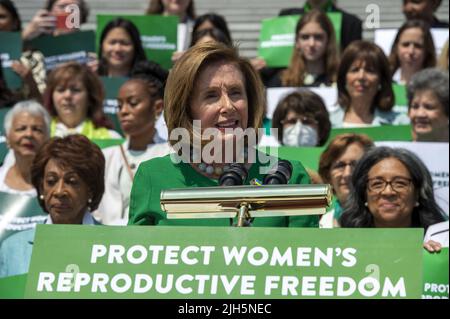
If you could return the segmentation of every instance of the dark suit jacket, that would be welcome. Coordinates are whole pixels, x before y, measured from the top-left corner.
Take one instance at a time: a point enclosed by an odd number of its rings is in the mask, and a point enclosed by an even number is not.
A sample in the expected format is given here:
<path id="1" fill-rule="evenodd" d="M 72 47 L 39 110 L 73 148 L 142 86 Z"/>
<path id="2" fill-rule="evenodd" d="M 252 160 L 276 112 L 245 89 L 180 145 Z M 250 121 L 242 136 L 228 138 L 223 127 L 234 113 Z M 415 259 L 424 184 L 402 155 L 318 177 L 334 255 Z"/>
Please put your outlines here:
<path id="1" fill-rule="evenodd" d="M 431 24 L 431 28 L 449 28 L 449 22 L 440 20 L 435 17 L 434 16 L 434 20 L 432 26 Z"/>
<path id="2" fill-rule="evenodd" d="M 342 22 L 340 42 L 341 42 L 341 52 L 353 41 L 362 39 L 362 21 L 356 16 L 348 13 L 333 5 L 331 12 L 338 12 L 342 13 Z M 293 15 L 304 15 L 304 8 L 291 8 L 289 9 L 282 9 L 278 16 Z"/>

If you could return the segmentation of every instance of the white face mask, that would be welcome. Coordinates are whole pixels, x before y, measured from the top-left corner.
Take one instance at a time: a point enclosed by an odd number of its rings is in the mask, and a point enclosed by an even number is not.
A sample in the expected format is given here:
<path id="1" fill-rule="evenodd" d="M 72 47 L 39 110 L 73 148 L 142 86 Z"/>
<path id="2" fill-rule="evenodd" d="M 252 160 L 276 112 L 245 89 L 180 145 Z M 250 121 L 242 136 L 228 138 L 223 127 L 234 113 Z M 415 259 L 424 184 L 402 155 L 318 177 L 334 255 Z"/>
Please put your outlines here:
<path id="1" fill-rule="evenodd" d="M 288 146 L 317 146 L 318 142 L 318 133 L 312 126 L 304 125 L 299 119 L 296 124 L 288 127 L 283 130 L 283 145 Z"/>

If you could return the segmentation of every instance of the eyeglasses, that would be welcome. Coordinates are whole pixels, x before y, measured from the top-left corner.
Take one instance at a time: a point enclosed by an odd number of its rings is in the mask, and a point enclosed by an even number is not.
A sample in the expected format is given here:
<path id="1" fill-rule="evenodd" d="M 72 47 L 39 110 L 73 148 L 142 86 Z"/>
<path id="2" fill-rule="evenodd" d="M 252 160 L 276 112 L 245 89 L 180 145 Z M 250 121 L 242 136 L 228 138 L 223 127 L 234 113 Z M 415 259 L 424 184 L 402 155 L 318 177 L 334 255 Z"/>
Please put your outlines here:
<path id="1" fill-rule="evenodd" d="M 391 186 L 392 190 L 393 190 L 398 193 L 403 193 L 407 191 L 412 181 L 412 180 L 407 178 L 401 177 L 396 177 L 390 181 L 387 181 L 383 179 L 379 178 L 377 178 L 369 179 L 367 185 L 368 190 L 373 193 L 380 193 L 385 190 L 385 189 L 389 184 Z"/>
<path id="2" fill-rule="evenodd" d="M 289 119 L 285 119 L 281 121 L 281 124 L 286 125 L 295 125 L 299 119 L 304 125 L 317 125 L 318 123 L 318 121 L 312 117 L 308 116 L 300 116 L 298 117 L 297 117 Z"/>
<path id="3" fill-rule="evenodd" d="M 357 161 L 351 161 L 347 162 L 339 161 L 337 162 L 331 166 L 331 171 L 335 171 L 340 172 L 344 171 L 347 166 L 351 166 L 349 167 L 353 170 L 357 163 Z"/>

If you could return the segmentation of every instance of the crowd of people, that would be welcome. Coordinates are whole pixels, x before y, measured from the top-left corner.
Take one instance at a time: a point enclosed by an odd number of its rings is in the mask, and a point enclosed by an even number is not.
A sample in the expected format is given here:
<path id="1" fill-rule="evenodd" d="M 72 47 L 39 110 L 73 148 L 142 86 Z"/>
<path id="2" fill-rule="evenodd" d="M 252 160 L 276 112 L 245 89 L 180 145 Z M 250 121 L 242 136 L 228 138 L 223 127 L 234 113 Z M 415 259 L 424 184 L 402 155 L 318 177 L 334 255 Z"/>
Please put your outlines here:
<path id="1" fill-rule="evenodd" d="M 292 171 L 288 184 L 330 183 L 333 193 L 332 205 L 320 219 L 318 215 L 253 218 L 251 227 L 390 228 L 422 228 L 426 234 L 423 247 L 432 253 L 448 245 L 448 214 L 436 203 L 431 175 L 424 163 L 409 150 L 378 146 L 366 135 L 351 132 L 330 137 L 332 129 L 383 126 L 410 125 L 413 142 L 449 142 L 448 43 L 438 58 L 430 28 L 448 28 L 448 23 L 434 17 L 441 0 L 403 0 L 402 5 L 406 20 L 397 33 L 389 57 L 374 42 L 362 39 L 362 20 L 342 9 L 338 0 L 307 0 L 304 8 L 281 9 L 280 16 L 301 14 L 295 29 L 295 44 L 289 65 L 285 68 L 269 68 L 262 57 L 247 59 L 240 56 L 225 18 L 217 13 L 196 15 L 194 1 L 151 0 L 146 14 L 179 16 L 177 49 L 172 56 L 173 66 L 169 71 L 147 58 L 138 29 L 134 23 L 120 16 L 110 21 L 99 33 L 99 51 L 85 65 L 69 61 L 46 74 L 43 55 L 31 46 L 29 41 L 43 35 L 57 35 L 78 31 L 56 29 L 56 17 L 69 5 L 79 5 L 82 23 L 86 23 L 89 13 L 88 0 L 49 0 L 24 27 L 13 0 L 0 0 L 0 31 L 21 32 L 24 43 L 22 57 L 12 64 L 12 68 L 23 80 L 23 88 L 16 90 L 8 88 L 0 67 L 0 107 L 7 111 L 4 121 L 4 133 L 9 150 L 0 169 L 0 192 L 36 198 L 46 215 L 43 223 L 50 224 L 116 225 L 231 226 L 237 222 L 231 219 L 168 219 L 160 204 L 160 193 L 165 189 L 221 186 L 221 175 L 229 169 L 228 154 L 248 172 L 241 184 L 264 180 L 260 150 L 253 152 L 262 136 L 254 140 L 236 134 L 236 130 L 257 130 L 270 123 L 276 145 L 291 147 L 323 147 L 316 172 L 303 166 L 301 158 L 290 162 Z M 8 237 L 0 245 L 0 277 L 27 272 L 33 244 L 34 226 Z M 100 77 L 126 77 L 116 94 L 121 135 L 103 110 L 105 91 Z M 267 115 L 265 91 L 273 87 L 306 88 L 282 97 L 269 121 Z M 320 96 L 309 89 L 316 87 L 336 87 L 338 103 L 330 111 Z M 394 83 L 405 85 L 408 103 L 406 113 L 395 109 Z M 337 34 L 328 16 L 329 11 L 342 13 L 341 33 Z M 121 139 L 115 146 L 99 149 L 95 141 Z M 225 152 L 230 145 L 244 145 L 242 154 Z M 156 123 L 163 119 L 167 129 L 166 135 Z M 215 142 L 212 154 L 208 143 Z M 213 157 L 212 161 L 203 156 L 207 153 Z"/>

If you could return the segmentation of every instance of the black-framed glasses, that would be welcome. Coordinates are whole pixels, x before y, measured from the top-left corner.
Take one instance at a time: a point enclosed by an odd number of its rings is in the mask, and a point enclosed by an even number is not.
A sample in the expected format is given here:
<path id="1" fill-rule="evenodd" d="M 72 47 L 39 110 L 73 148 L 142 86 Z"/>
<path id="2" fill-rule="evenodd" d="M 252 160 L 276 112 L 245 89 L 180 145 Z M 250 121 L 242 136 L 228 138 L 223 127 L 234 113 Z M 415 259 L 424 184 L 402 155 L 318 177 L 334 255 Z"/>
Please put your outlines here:
<path id="1" fill-rule="evenodd" d="M 369 179 L 367 185 L 368 190 L 371 192 L 376 193 L 380 193 L 385 190 L 385 189 L 389 184 L 393 190 L 398 193 L 402 193 L 406 192 L 409 188 L 412 182 L 412 179 L 401 177 L 394 177 L 391 181 L 387 181 L 381 178 L 377 178 Z"/>

